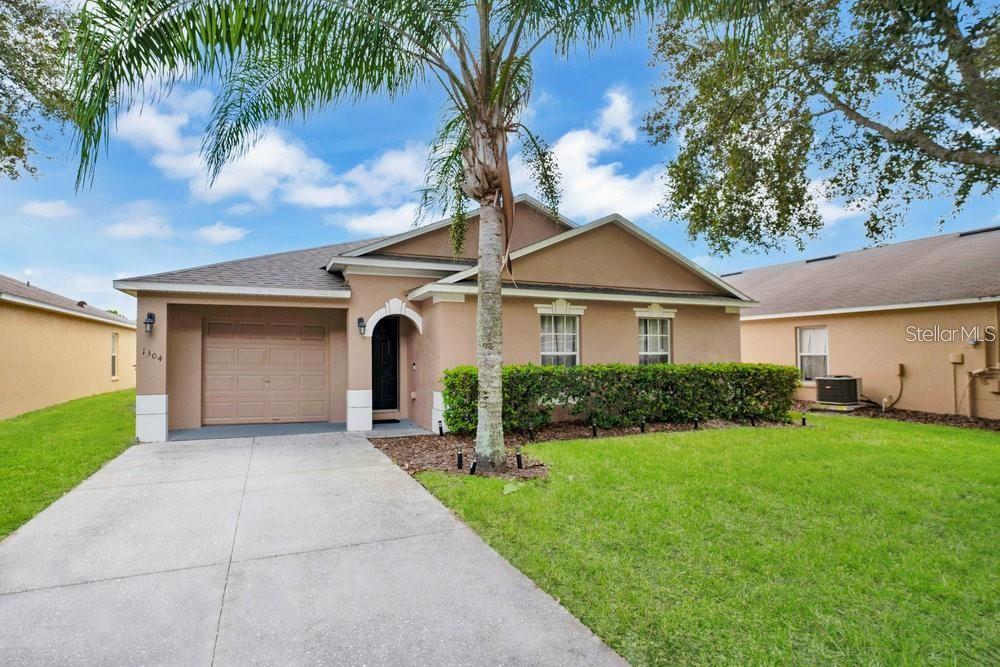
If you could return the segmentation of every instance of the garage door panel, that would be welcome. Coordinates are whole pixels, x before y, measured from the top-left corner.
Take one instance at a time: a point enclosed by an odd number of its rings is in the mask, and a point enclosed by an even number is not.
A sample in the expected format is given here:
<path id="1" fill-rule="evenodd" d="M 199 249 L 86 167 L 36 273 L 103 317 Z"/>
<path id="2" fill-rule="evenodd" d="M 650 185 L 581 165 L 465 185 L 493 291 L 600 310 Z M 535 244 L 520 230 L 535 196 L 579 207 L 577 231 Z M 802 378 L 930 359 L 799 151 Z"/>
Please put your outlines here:
<path id="1" fill-rule="evenodd" d="M 220 339 L 235 339 L 238 334 L 238 326 L 237 322 L 219 321 L 207 322 L 206 329 L 206 335 L 213 338 Z"/>
<path id="2" fill-rule="evenodd" d="M 315 400 L 311 401 L 307 400 L 299 402 L 299 412 L 303 419 L 316 420 L 324 420 L 328 419 L 328 401 Z"/>
<path id="3" fill-rule="evenodd" d="M 268 322 L 241 322 L 239 325 L 239 338 L 250 340 L 257 339 L 263 339 L 267 338 L 269 327 Z"/>
<path id="4" fill-rule="evenodd" d="M 293 393 L 298 392 L 298 377 L 294 375 L 271 375 L 268 389 L 271 394 L 284 392 Z"/>
<path id="5" fill-rule="evenodd" d="M 238 376 L 237 389 L 237 393 L 256 392 L 264 392 L 267 388 L 267 376 L 260 374 L 241 374 Z"/>
<path id="6" fill-rule="evenodd" d="M 213 346 L 205 348 L 203 360 L 206 367 L 230 367 L 235 365 L 236 357 L 236 349 L 231 347 L 228 348 Z"/>
<path id="7" fill-rule="evenodd" d="M 293 321 L 257 319 L 207 322 L 204 329 L 203 372 L 203 424 L 324 421 L 329 419 L 329 359 L 327 330 L 325 326 L 300 323 Z"/>
<path id="8" fill-rule="evenodd" d="M 326 393 L 327 389 L 327 375 L 301 375 L 299 378 L 299 389 L 304 392 L 321 392 Z"/>
<path id="9" fill-rule="evenodd" d="M 263 368 L 267 365 L 268 351 L 266 347 L 239 347 L 237 351 L 237 364 L 241 367 Z"/>
<path id="10" fill-rule="evenodd" d="M 229 393 L 235 391 L 237 384 L 237 377 L 235 374 L 215 373 L 205 375 L 204 391 L 208 394 L 223 392 Z"/>
<path id="11" fill-rule="evenodd" d="M 288 369 L 297 367 L 299 358 L 299 350 L 294 348 L 271 348 L 269 351 L 269 367 L 273 369 L 279 368 Z"/>
<path id="12" fill-rule="evenodd" d="M 304 369 L 326 368 L 327 364 L 327 357 L 325 349 L 311 348 L 305 348 L 301 350 L 301 367 Z"/>

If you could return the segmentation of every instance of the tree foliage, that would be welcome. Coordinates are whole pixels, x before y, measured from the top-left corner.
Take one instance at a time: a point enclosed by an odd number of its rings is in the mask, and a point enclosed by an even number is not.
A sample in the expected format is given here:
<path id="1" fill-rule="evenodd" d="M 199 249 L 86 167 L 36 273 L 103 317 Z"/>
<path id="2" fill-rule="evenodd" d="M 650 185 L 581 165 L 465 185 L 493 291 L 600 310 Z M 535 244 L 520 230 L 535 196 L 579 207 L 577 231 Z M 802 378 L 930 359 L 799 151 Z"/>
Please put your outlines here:
<path id="1" fill-rule="evenodd" d="M 800 245 L 824 225 L 817 206 L 822 197 L 845 199 L 849 207 L 867 212 L 866 233 L 875 242 L 890 236 L 915 200 L 949 196 L 959 211 L 973 192 L 991 194 L 1000 181 L 1000 12 L 996 4 L 959 0 L 779 0 L 771 5 L 769 37 L 738 46 L 747 56 L 734 61 L 732 39 L 670 17 L 658 25 L 655 60 L 665 67 L 664 84 L 657 89 L 658 105 L 647 117 L 647 130 L 658 144 L 676 140 L 681 149 L 667 167 L 671 185 L 661 213 L 686 220 L 690 237 L 704 237 L 715 252 L 728 252 L 736 245 L 767 249 L 792 241 Z"/>
<path id="2" fill-rule="evenodd" d="M 53 4 L 44 0 L 3 0 L 0 4 L 0 177 L 16 180 L 23 174 L 35 175 L 37 168 L 31 160 L 36 151 L 35 142 L 44 135 L 46 121 L 63 121 L 67 119 L 68 101 L 62 78 L 61 41 L 64 37 L 67 15 Z"/>

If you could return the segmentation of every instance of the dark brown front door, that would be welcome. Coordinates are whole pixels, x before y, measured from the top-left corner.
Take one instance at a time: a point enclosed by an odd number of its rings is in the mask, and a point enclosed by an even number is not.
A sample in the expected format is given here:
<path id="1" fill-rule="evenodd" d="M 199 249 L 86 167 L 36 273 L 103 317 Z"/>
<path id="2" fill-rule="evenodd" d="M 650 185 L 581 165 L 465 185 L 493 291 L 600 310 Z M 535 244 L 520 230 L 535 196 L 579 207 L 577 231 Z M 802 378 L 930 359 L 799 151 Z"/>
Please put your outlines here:
<path id="1" fill-rule="evenodd" d="M 399 340 L 399 321 L 397 317 L 381 319 L 376 325 L 372 337 L 372 368 L 373 410 L 398 410 L 398 362 Z"/>

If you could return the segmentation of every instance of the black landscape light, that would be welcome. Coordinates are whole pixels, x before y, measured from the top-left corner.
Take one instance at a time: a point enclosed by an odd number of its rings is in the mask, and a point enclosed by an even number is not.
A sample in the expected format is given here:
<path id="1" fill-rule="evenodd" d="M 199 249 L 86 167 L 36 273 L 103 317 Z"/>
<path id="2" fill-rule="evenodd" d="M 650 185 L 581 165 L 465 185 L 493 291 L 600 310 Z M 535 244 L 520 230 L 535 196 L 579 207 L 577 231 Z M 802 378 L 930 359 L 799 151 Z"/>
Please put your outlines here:
<path id="1" fill-rule="evenodd" d="M 520 447 L 518 447 L 515 454 L 517 467 L 519 469 L 523 469 L 523 464 L 522 453 Z"/>
<path id="2" fill-rule="evenodd" d="M 463 461 L 463 453 L 461 445 L 459 445 L 456 450 L 457 458 L 457 463 L 456 467 L 460 470 L 464 468 Z"/>

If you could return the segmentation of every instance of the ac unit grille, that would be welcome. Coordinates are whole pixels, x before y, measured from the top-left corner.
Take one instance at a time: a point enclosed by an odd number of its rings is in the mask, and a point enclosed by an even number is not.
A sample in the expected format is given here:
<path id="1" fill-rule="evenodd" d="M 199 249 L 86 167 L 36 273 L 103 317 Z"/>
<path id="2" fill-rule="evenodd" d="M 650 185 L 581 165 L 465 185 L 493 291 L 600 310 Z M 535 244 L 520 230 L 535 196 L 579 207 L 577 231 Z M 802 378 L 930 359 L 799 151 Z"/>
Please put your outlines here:
<path id="1" fill-rule="evenodd" d="M 849 376 L 827 376 L 816 378 L 817 392 L 817 400 L 822 403 L 847 404 L 858 404 L 861 391 L 860 386 L 861 382 L 860 378 Z"/>

